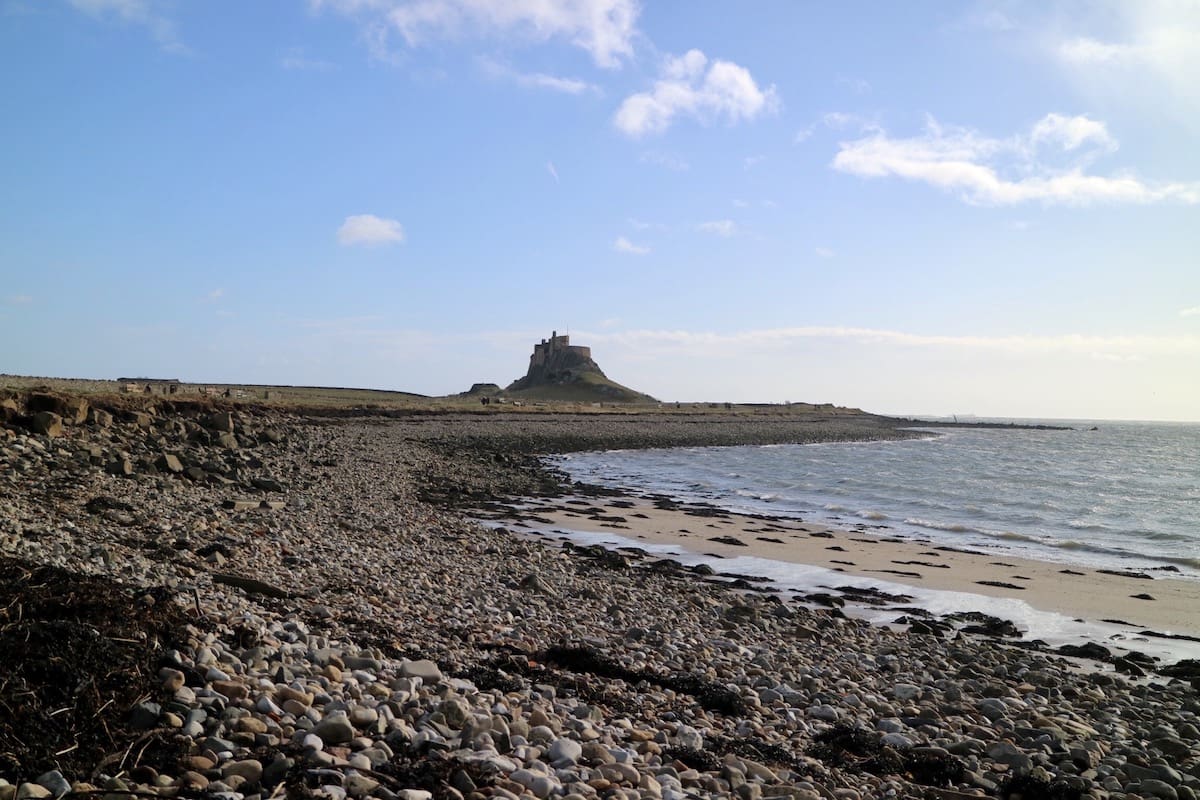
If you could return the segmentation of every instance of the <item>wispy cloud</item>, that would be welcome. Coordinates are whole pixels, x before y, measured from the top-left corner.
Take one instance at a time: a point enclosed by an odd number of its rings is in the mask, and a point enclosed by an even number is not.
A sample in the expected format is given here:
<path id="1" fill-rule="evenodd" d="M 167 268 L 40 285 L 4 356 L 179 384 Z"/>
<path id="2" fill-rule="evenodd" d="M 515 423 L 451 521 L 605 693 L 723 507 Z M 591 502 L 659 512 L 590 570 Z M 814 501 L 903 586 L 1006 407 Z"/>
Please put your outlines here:
<path id="1" fill-rule="evenodd" d="M 157 11 L 150 0 L 68 0 L 69 4 L 76 9 L 98 19 L 113 19 L 122 23 L 143 27 L 164 51 L 176 54 L 189 54 L 190 50 L 179 38 L 174 22 Z"/>
<path id="2" fill-rule="evenodd" d="M 478 61 L 485 74 L 495 79 L 506 80 L 524 88 L 547 90 L 576 95 L 589 91 L 600 92 L 599 86 L 579 79 L 556 76 L 538 72 L 522 72 L 494 59 L 487 57 L 480 57 Z"/>
<path id="3" fill-rule="evenodd" d="M 1097 14 L 1072 14 L 1067 23 L 1058 22 L 1054 33 L 1048 37 L 1052 53 L 1079 84 L 1093 95 L 1121 98 L 1125 102 L 1146 102 L 1168 114 L 1187 120 L 1194 130 L 1198 125 L 1197 116 L 1200 112 L 1200 83 L 1194 77 L 1200 74 L 1200 3 L 1168 0 L 1143 0 L 1132 3 L 1104 4 L 1096 8 Z"/>
<path id="4" fill-rule="evenodd" d="M 377 245 L 403 242 L 405 238 L 404 229 L 398 221 L 379 217 L 371 214 L 347 216 L 337 233 L 338 241 L 343 245 Z"/>
<path id="5" fill-rule="evenodd" d="M 1193 204 L 1200 202 L 1200 183 L 1170 182 L 1148 183 L 1126 172 L 1108 176 L 1087 173 L 1090 163 L 1118 147 L 1103 123 L 1084 116 L 1047 115 L 1033 125 L 1029 132 L 1004 139 L 992 138 L 968 128 L 942 126 L 930 117 L 921 135 L 895 139 L 882 130 L 859 140 L 843 142 L 831 165 L 837 170 L 867 178 L 895 177 L 921 182 L 956 194 L 969 203 L 981 205 L 1013 205 L 1030 201 L 1079 206 L 1100 203 L 1149 203 L 1172 201 Z"/>
<path id="6" fill-rule="evenodd" d="M 279 64 L 284 70 L 301 71 L 327 71 L 335 68 L 335 64 L 329 61 L 307 57 L 302 47 L 290 48 L 280 59 Z"/>
<path id="7" fill-rule="evenodd" d="M 556 183 L 560 183 L 560 177 L 555 165 L 552 161 L 546 161 L 546 167 L 547 171 Z"/>
<path id="8" fill-rule="evenodd" d="M 696 229 L 701 232 L 712 234 L 727 238 L 733 236 L 737 231 L 737 225 L 733 220 L 725 219 L 720 220 L 708 221 L 696 224 Z"/>
<path id="9" fill-rule="evenodd" d="M 710 354 L 720 350 L 739 351 L 785 348 L 807 340 L 836 340 L 914 348 L 948 348 L 990 351 L 1021 355 L 1062 354 L 1106 360 L 1128 360 L 1161 356 L 1200 355 L 1200 336 L 1097 336 L 1084 334 L 999 336 L 943 335 L 914 333 L 894 330 L 835 326 L 826 327 L 813 326 L 750 330 L 728 333 L 675 330 L 630 330 L 618 332 L 582 332 L 591 342 L 652 349 L 655 353 L 685 353 Z"/>
<path id="10" fill-rule="evenodd" d="M 650 247 L 635 244 L 623 236 L 619 236 L 613 243 L 613 249 L 617 252 L 634 255 L 645 255 L 651 252 Z"/>
<path id="11" fill-rule="evenodd" d="M 13 294 L 5 297 L 4 301 L 6 305 L 15 306 L 23 306 L 33 304 L 33 297 L 27 294 Z"/>
<path id="12" fill-rule="evenodd" d="M 878 123 L 876 119 L 854 112 L 832 111 L 823 113 L 818 122 L 825 127 L 834 130 L 844 130 L 850 128 L 855 128 L 866 131 L 878 129 Z"/>
<path id="13" fill-rule="evenodd" d="M 870 83 L 864 79 L 855 77 L 845 76 L 838 76 L 836 79 L 836 84 L 856 94 L 865 94 L 870 92 L 872 87 Z"/>
<path id="14" fill-rule="evenodd" d="M 205 300 L 209 302 L 215 302 L 221 299 L 226 293 L 224 288 L 217 288 L 208 292 L 204 297 Z"/>
<path id="15" fill-rule="evenodd" d="M 372 49 L 386 48 L 388 35 L 397 32 L 409 46 L 417 46 L 429 41 L 470 37 L 507 40 L 520 39 L 536 42 L 563 40 L 588 52 L 599 67 L 615 68 L 632 55 L 640 4 L 635 0 L 573 0 L 569 2 L 547 2 L 543 0 L 505 0 L 501 2 L 486 0 L 309 0 L 316 9 L 328 8 L 363 20 L 373 40 Z"/>
<path id="16" fill-rule="evenodd" d="M 743 158 L 743 165 L 744 169 L 749 170 L 764 162 L 768 158 L 764 155 L 751 155 Z"/>
<path id="17" fill-rule="evenodd" d="M 668 57 L 663 65 L 660 77 L 651 91 L 633 94 L 623 101 L 614 118 L 614 125 L 623 133 L 634 138 L 665 132 L 678 117 L 685 116 L 705 122 L 723 120 L 730 124 L 753 119 L 779 109 L 779 100 L 774 86 L 762 87 L 755 81 L 748 69 L 732 62 L 717 59 L 710 62 L 702 51 L 694 49 L 679 57 Z"/>
<path id="18" fill-rule="evenodd" d="M 826 259 L 833 258 L 835 253 L 832 249 L 825 247 L 817 247 L 813 250 L 818 257 Z"/>
<path id="19" fill-rule="evenodd" d="M 1178 312 L 1180 317 L 1187 317 L 1200 316 L 1200 305 L 1188 308 L 1182 309 Z"/>
<path id="20" fill-rule="evenodd" d="M 823 113 L 816 121 L 799 129 L 793 137 L 793 144 L 801 144 L 809 139 L 821 128 L 833 130 L 843 130 L 854 128 L 862 132 L 873 132 L 879 130 L 878 122 L 873 118 L 852 112 L 832 111 Z"/>
<path id="21" fill-rule="evenodd" d="M 639 160 L 643 163 L 653 164 L 674 171 L 685 171 L 690 169 L 690 164 L 682 158 L 676 155 L 659 151 L 645 151 L 640 156 Z"/>

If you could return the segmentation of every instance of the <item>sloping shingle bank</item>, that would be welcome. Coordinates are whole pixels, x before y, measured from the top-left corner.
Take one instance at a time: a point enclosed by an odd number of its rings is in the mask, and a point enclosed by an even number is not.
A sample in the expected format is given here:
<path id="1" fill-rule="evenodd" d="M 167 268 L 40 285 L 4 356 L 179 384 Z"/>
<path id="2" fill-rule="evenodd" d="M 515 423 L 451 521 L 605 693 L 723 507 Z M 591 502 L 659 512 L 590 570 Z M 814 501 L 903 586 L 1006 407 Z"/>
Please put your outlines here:
<path id="1" fill-rule="evenodd" d="M 987 796 L 1191 798 L 1200 784 L 1200 699 L 1184 678 L 1147 686 L 988 639 L 907 635 L 757 593 L 737 592 L 636 556 L 602 557 L 487 530 L 421 497 L 451 498 L 454 486 L 481 496 L 551 479 L 531 474 L 528 454 L 598 439 L 604 424 L 588 418 L 463 418 L 312 420 L 271 412 L 233 411 L 228 427 L 209 410 L 180 410 L 66 427 L 58 439 L 19 431 L 0 439 L 0 554 L 25 566 L 52 565 L 41 581 L 50 591 L 131 603 L 127 629 L 92 625 L 118 649 L 152 630 L 137 610 L 171 602 L 174 633 L 140 649 L 151 661 L 142 695 L 115 694 L 102 711 L 73 673 L 5 651 L 1 679 L 56 682 L 65 711 L 44 706 L 51 719 L 93 714 L 122 728 L 91 766 L 71 760 L 69 734 L 36 759 L 20 749 L 22 718 L 0 713 L 0 800 L 56 796 L 165 796 L 374 798 L 533 798 L 683 800 L 690 797 L 830 799 Z M 0 633 L 21 619 L 24 601 L 18 592 L 0 612 Z M 630 429 L 613 428 L 609 442 L 629 441 Z M 106 590 L 72 576 L 102 576 Z"/>

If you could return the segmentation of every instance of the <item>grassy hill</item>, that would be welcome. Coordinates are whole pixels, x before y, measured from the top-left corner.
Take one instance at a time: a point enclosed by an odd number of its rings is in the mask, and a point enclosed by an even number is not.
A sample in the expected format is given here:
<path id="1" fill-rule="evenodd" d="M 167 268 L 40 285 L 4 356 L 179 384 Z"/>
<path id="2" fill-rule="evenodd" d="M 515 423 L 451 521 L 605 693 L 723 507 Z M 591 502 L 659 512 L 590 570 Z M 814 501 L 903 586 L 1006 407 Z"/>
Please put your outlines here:
<path id="1" fill-rule="evenodd" d="M 579 372 L 568 382 L 543 384 L 521 389 L 510 389 L 505 392 L 505 396 L 515 399 L 544 401 L 586 403 L 601 402 L 624 403 L 658 403 L 655 398 L 621 385 L 596 372 Z"/>

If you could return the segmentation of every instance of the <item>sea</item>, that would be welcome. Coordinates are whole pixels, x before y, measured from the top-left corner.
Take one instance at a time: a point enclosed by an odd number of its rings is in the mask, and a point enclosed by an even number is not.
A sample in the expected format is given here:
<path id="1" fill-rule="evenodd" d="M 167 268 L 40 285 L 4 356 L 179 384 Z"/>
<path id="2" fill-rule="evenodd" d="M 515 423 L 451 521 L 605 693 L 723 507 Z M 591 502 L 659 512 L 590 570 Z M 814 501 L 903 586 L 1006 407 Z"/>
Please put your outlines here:
<path id="1" fill-rule="evenodd" d="M 741 512 L 764 513 L 838 527 L 1071 565 L 1146 572 L 1156 576 L 1200 580 L 1200 424 L 1096 421 L 996 420 L 1066 429 L 988 428 L 913 428 L 911 439 L 873 442 L 605 451 L 564 455 L 551 460 L 575 480 L 646 494 L 661 494 Z M 1096 640 L 1096 630 L 1078 630 L 1065 620 L 1030 609 L 1021 601 L 954 597 L 952 592 L 926 592 L 921 602 L 932 610 L 983 610 L 1023 622 L 1030 635 L 1059 641 Z M 749 558 L 736 565 L 722 561 L 723 569 L 770 575 L 795 589 L 813 585 L 822 578 L 810 568 Z M 1142 648 L 1193 657 L 1196 646 Z M 620 537 L 578 534 L 577 539 L 614 540 Z"/>

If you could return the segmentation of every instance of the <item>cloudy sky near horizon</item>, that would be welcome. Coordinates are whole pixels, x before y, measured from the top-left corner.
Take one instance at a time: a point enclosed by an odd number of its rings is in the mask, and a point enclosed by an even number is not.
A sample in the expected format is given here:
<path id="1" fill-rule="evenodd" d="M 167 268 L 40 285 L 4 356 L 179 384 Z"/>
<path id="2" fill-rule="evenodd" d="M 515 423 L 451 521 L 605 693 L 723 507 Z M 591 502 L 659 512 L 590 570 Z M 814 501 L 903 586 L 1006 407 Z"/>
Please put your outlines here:
<path id="1" fill-rule="evenodd" d="M 824 401 L 887 413 L 1200 421 L 1200 0 L 838 3 L 593 0 L 213 0 L 0 0 L 0 333 L 7 341 L 0 372 L 102 378 L 134 373 L 201 381 L 349 385 L 444 395 L 483 380 L 505 384 L 523 374 L 532 344 L 555 329 L 590 347 L 611 378 L 667 400 Z"/>

